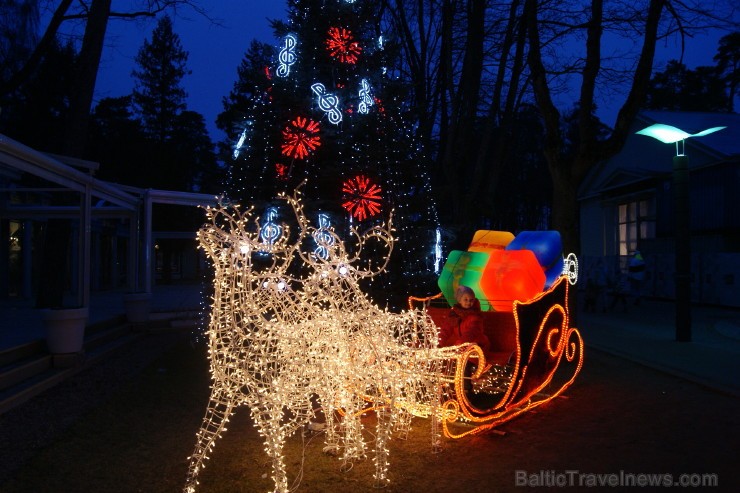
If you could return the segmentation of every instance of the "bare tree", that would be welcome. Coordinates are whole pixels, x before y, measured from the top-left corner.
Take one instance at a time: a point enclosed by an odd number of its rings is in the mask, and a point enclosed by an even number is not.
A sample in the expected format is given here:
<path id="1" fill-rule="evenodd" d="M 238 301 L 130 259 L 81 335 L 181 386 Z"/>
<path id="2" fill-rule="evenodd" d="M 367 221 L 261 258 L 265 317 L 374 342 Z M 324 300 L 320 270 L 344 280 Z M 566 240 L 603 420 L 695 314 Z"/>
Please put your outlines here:
<path id="1" fill-rule="evenodd" d="M 487 207 L 487 199 L 497 193 L 501 170 L 512 163 L 512 132 L 522 128 L 515 123 L 523 104 L 536 104 L 544 127 L 544 153 L 553 185 L 552 227 L 561 231 L 567 250 L 579 252 L 577 190 L 593 165 L 616 154 L 624 144 L 631 124 L 644 101 L 653 66 L 653 59 L 660 42 L 680 41 L 682 48 L 691 36 L 712 27 L 732 29 L 732 3 L 720 0 L 709 3 L 697 1 L 644 0 L 636 2 L 605 2 L 601 0 L 484 0 L 385 0 L 394 34 L 401 39 L 406 59 L 400 64 L 402 75 L 414 82 L 414 105 L 418 108 L 420 140 L 432 148 L 437 142 L 437 189 L 449 210 L 445 217 L 462 233 L 469 233 L 478 208 Z M 621 106 L 613 129 L 605 138 L 603 126 L 594 115 L 599 103 Z M 566 125 L 577 129 L 566 138 L 565 118 L 574 108 L 578 115 Z"/>
<path id="2" fill-rule="evenodd" d="M 402 44 L 404 57 L 399 66 L 400 74 L 411 82 L 414 89 L 413 102 L 419 119 L 418 138 L 436 155 L 435 187 L 441 199 L 444 218 L 465 238 L 474 228 L 477 217 L 490 209 L 501 170 L 509 160 L 511 131 L 515 114 L 523 100 L 529 80 L 526 70 L 526 38 L 521 19 L 521 0 L 501 3 L 489 0 L 386 0 L 392 31 Z M 481 209 L 481 196 L 485 205 Z"/>

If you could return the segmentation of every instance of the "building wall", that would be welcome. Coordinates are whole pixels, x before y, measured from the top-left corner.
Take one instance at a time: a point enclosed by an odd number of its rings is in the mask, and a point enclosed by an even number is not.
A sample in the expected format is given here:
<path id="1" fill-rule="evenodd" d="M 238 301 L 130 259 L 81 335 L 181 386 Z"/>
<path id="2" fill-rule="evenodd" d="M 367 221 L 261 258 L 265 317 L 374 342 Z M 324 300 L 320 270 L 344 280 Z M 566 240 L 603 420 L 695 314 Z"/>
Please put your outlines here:
<path id="1" fill-rule="evenodd" d="M 580 207 L 581 255 L 591 257 L 607 255 L 606 249 L 603 212 L 600 199 L 592 198 L 581 202 Z"/>

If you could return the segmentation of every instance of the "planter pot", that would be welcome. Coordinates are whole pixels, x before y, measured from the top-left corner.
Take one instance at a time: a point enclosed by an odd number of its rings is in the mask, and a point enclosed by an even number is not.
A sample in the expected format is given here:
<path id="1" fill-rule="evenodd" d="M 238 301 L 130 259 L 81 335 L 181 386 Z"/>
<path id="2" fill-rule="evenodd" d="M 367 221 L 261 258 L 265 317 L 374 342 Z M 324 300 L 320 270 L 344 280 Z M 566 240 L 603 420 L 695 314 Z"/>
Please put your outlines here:
<path id="1" fill-rule="evenodd" d="M 127 320 L 131 323 L 136 324 L 140 324 L 148 322 L 149 318 L 151 301 L 151 293 L 132 293 L 124 295 L 124 303 L 126 311 Z"/>
<path id="2" fill-rule="evenodd" d="M 48 349 L 53 354 L 78 353 L 82 352 L 83 346 L 85 328 L 88 316 L 88 307 L 81 308 L 53 309 L 47 309 L 42 311 L 42 317 L 44 324 Z"/>

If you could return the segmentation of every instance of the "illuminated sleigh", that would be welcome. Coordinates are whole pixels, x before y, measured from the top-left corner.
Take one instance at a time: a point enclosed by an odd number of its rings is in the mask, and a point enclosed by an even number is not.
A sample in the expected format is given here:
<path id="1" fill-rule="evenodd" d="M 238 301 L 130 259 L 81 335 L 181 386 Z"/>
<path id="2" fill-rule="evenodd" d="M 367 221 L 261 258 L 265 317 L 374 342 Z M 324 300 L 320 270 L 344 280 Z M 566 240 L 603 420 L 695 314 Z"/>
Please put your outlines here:
<path id="1" fill-rule="evenodd" d="M 548 290 L 526 302 L 514 302 L 512 312 L 483 312 L 485 330 L 494 353 L 488 353 L 493 361 L 486 361 L 482 350 L 475 344 L 462 345 L 445 375 L 446 385 L 442 404 L 442 427 L 446 437 L 457 438 L 491 429 L 558 396 L 571 385 L 581 368 L 583 360 L 583 341 L 577 329 L 571 327 L 568 312 L 569 283 L 567 276 L 561 276 Z M 435 302 L 441 295 L 429 298 L 410 298 L 410 303 L 424 303 L 424 310 L 436 325 L 441 327 L 450 323 L 448 306 L 438 306 Z M 475 426 L 456 431 L 451 425 L 456 422 L 465 422 Z"/>

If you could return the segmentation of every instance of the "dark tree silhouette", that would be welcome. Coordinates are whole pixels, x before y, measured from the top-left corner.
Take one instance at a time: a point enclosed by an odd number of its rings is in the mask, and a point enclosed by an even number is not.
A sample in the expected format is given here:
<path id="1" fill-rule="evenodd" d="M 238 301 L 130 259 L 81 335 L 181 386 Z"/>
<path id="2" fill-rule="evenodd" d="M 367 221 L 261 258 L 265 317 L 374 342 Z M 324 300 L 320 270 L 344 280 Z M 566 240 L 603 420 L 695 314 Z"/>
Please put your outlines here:
<path id="1" fill-rule="evenodd" d="M 198 113 L 186 110 L 186 92 L 182 86 L 183 78 L 192 72 L 187 68 L 188 54 L 182 47 L 179 35 L 174 32 L 172 21 L 169 16 L 163 16 L 152 33 L 151 40 L 145 40 L 136 57 L 136 66 L 131 74 L 135 80 L 135 88 L 132 95 L 133 112 L 140 122 L 150 154 L 150 166 L 146 176 L 147 186 L 178 190 L 202 190 L 204 179 L 210 177 L 216 172 L 216 161 L 212 143 L 208 135 L 203 117 Z"/>
<path id="2" fill-rule="evenodd" d="M 188 53 L 183 50 L 179 36 L 174 32 L 171 18 L 165 14 L 158 22 L 152 34 L 151 41 L 145 40 L 135 59 L 137 67 L 131 72 L 135 82 L 132 101 L 136 112 L 148 137 L 155 142 L 162 143 L 172 139 L 175 129 L 176 119 L 186 107 L 187 94 L 182 85 L 182 78 L 192 72 L 186 68 Z"/>
<path id="3" fill-rule="evenodd" d="M 740 31 L 736 31 L 721 38 L 719 44 L 718 51 L 714 58 L 721 78 L 725 84 L 728 92 L 727 97 L 727 111 L 734 112 L 735 99 L 738 95 L 738 86 L 740 83 Z"/>
<path id="4" fill-rule="evenodd" d="M 729 105 L 725 84 L 717 67 L 702 66 L 692 70 L 675 60 L 671 60 L 667 65 L 665 70 L 654 75 L 650 82 L 646 98 L 645 107 L 650 109 L 696 111 L 726 111 Z"/>

